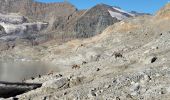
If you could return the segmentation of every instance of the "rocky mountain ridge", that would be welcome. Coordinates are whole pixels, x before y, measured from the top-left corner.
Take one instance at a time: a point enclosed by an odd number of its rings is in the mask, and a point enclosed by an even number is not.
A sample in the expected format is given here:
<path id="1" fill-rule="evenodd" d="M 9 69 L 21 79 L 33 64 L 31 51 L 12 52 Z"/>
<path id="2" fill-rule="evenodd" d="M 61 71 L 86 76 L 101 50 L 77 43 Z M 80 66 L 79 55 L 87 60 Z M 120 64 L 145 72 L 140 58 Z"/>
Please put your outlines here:
<path id="1" fill-rule="evenodd" d="M 108 26 L 125 18 L 132 17 L 131 13 L 126 12 L 122 12 L 120 11 L 121 9 L 114 8 L 108 5 L 102 4 L 100 4 L 90 9 L 84 11 L 78 10 L 71 4 L 67 2 L 55 3 L 43 3 L 32 0 L 1 0 L 0 3 L 0 12 L 3 13 L 19 13 L 24 16 L 29 18 L 28 19 L 28 20 L 33 21 L 44 21 L 49 23 L 48 32 L 49 33 L 53 33 L 57 35 L 71 35 L 74 37 L 90 37 L 100 33 Z"/>

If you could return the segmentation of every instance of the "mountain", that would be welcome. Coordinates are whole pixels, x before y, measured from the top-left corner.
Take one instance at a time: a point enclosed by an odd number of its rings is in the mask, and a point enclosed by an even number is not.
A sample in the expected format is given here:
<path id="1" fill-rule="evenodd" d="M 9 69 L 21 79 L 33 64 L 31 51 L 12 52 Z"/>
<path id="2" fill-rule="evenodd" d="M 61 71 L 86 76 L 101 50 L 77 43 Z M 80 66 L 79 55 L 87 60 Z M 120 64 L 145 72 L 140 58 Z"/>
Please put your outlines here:
<path id="1" fill-rule="evenodd" d="M 52 17 L 67 17 L 71 15 L 77 10 L 74 6 L 69 3 L 65 2 L 57 3 L 48 3 L 50 4 L 45 3 L 37 2 L 33 0 L 1 0 L 0 3 L 1 7 L 0 5 L 0 12 L 5 13 L 20 13 L 24 16 L 26 16 L 30 18 L 31 19 L 36 20 L 40 20 L 47 21 Z"/>
<path id="2" fill-rule="evenodd" d="M 109 11 L 113 12 L 114 18 L 117 22 L 109 26 L 102 32 L 90 38 L 72 40 L 61 44 L 55 41 L 51 40 L 43 44 L 35 46 L 17 46 L 12 49 L 0 52 L 0 59 L 14 59 L 14 62 L 23 61 L 30 63 L 32 61 L 47 63 L 49 67 L 51 65 L 53 66 L 46 69 L 57 68 L 56 73 L 48 69 L 49 73 L 44 73 L 47 75 L 38 75 L 37 78 L 32 77 L 24 82 L 33 83 L 42 83 L 42 87 L 16 96 L 20 100 L 40 100 L 44 99 L 57 100 L 101 100 L 147 100 L 169 100 L 170 96 L 170 33 L 169 29 L 170 25 L 170 14 L 168 5 L 159 10 L 157 14 L 152 16 L 141 16 L 130 18 L 126 18 L 126 20 L 119 21 L 117 18 L 125 18 L 124 11 L 120 10 L 121 9 L 116 10 L 112 7 L 100 4 L 88 10 L 78 12 L 79 19 L 74 18 L 71 22 L 82 21 L 80 26 L 89 25 L 85 21 L 91 21 L 95 22 L 99 15 L 103 18 L 108 18 L 102 21 L 106 21 L 111 20 Z M 26 72 L 21 74 L 23 76 L 27 76 L 27 67 Z M 5 44 L 2 43 L 0 46 L 6 48 Z M 10 71 L 4 69 L 4 73 Z M 95 16 L 94 20 L 91 16 Z M 35 74 L 35 70 L 31 73 Z M 3 65 L 7 67 L 7 64 Z M 9 75 L 7 74 L 3 75 L 4 76 Z M 3 93 L 2 89 L 1 93 Z"/>
<path id="3" fill-rule="evenodd" d="M 72 13 L 64 12 L 66 16 L 57 15 L 54 10 L 46 12 L 47 15 L 34 15 L 27 12 L 23 13 L 22 10 L 15 10 L 20 8 L 15 6 L 22 2 L 20 5 L 25 4 L 29 5 L 26 9 L 35 13 L 31 6 L 34 2 L 31 0 L 3 0 L 0 4 L 3 9 L 0 14 L 0 85 L 0 99 L 5 100 L 13 100 L 17 99 L 22 100 L 169 100 L 170 98 L 170 18 L 170 4 L 167 4 L 154 15 L 145 15 L 134 12 L 130 13 L 119 8 L 103 4 L 99 4 L 87 10 L 78 10 L 74 9 Z M 69 38 L 74 35 L 70 41 L 64 41 L 60 42 L 56 39 Z M 36 2 L 37 3 L 50 8 L 54 3 L 47 4 Z M 37 82 L 40 86 L 38 89 L 32 88 L 32 85 L 36 85 Z M 15 7 L 12 9 L 8 6 L 3 6 L 7 4 Z M 63 5 L 69 5 L 71 4 L 65 3 Z M 14 83 L 4 82 L 4 81 L 9 81 Z M 51 17 L 47 17 L 49 13 Z M 18 81 L 15 84 L 13 81 Z M 91 37 L 89 38 L 82 38 L 84 37 Z"/>
<path id="4" fill-rule="evenodd" d="M 66 36 L 84 37 L 88 37 L 93 36 L 100 33 L 108 26 L 113 24 L 114 23 L 129 17 L 132 17 L 132 14 L 129 13 L 115 7 L 103 4 L 96 5 L 96 6 L 90 9 L 81 11 L 82 10 L 77 10 L 73 5 L 67 2 L 53 3 L 46 3 L 36 2 L 32 0 L 1 0 L 0 3 L 0 12 L 3 13 L 18 13 L 28 18 L 29 21 L 44 21 L 49 23 L 48 29 L 48 33 L 53 33 L 53 34 L 61 36 L 61 35 Z"/>
<path id="5" fill-rule="evenodd" d="M 135 16 L 139 16 L 148 15 L 152 15 L 149 13 L 140 13 L 136 11 L 131 11 L 130 13 L 134 15 Z"/>
<path id="6" fill-rule="evenodd" d="M 169 19 L 170 17 L 169 18 L 170 14 L 170 3 L 167 4 L 156 13 L 156 18 L 161 19 Z"/>
<path id="7" fill-rule="evenodd" d="M 73 25 L 73 29 L 74 33 L 78 34 L 75 36 L 82 37 L 89 37 L 93 36 L 97 34 L 100 34 L 104 29 L 110 25 L 114 24 L 114 23 L 118 22 L 124 18 L 132 17 L 129 13 L 121 12 L 120 10 L 116 9 L 115 9 L 111 6 L 103 4 L 99 4 L 95 6 L 90 9 L 86 10 L 72 25 Z M 117 15 L 113 15 L 114 12 Z M 119 18 L 122 17 L 121 19 Z"/>

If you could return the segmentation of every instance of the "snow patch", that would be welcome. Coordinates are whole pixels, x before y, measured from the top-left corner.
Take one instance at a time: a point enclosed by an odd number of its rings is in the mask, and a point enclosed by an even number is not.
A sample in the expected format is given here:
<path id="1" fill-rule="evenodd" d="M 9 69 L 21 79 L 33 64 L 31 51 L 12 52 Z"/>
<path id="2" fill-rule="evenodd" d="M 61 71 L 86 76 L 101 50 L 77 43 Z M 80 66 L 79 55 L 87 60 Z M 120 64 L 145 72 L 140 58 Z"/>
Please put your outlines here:
<path id="1" fill-rule="evenodd" d="M 112 17 L 114 17 L 118 19 L 118 20 L 122 20 L 128 18 L 128 17 L 120 13 L 115 12 L 110 10 L 108 10 L 108 11 Z"/>

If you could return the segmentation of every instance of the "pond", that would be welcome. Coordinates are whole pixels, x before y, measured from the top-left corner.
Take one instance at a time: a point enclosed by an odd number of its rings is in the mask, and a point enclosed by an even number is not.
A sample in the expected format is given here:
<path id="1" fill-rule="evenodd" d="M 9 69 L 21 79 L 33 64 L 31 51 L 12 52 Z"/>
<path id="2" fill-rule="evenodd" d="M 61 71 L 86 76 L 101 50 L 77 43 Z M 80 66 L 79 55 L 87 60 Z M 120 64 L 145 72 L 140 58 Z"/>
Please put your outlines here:
<path id="1" fill-rule="evenodd" d="M 53 66 L 52 66 L 49 64 L 45 64 L 41 62 L 37 61 L 38 62 L 22 62 L 24 61 L 16 62 L 12 61 L 4 62 L 4 61 L 2 62 L 1 60 L 0 65 L 0 81 L 11 82 L 22 82 L 23 80 L 30 79 L 33 77 L 36 77 L 40 75 L 44 75 L 52 71 L 58 71 L 58 69 Z"/>

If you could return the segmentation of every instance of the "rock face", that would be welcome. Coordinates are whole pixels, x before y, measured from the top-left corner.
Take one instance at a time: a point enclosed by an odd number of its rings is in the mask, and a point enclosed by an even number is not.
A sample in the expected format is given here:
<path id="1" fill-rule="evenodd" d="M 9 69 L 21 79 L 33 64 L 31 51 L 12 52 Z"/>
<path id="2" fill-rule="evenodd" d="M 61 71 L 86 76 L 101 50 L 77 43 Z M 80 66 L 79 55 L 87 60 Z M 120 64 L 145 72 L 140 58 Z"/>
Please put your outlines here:
<path id="1" fill-rule="evenodd" d="M 0 51 L 4 51 L 9 49 L 10 48 L 14 48 L 16 44 L 17 45 L 20 44 L 24 44 L 26 43 L 30 45 L 34 45 L 41 41 L 45 41 L 39 38 L 43 37 L 39 35 L 35 36 L 35 34 L 47 28 L 48 27 L 48 23 L 40 22 L 30 22 L 23 16 L 21 16 L 15 13 L 11 14 L 4 14 L 0 13 Z M 38 40 L 37 40 L 36 39 L 40 39 Z M 45 36 L 44 34 L 43 36 Z M 35 40 L 37 41 L 35 42 Z M 12 42 L 12 46 L 11 44 Z M 18 42 L 19 41 L 21 42 Z"/>
<path id="2" fill-rule="evenodd" d="M 7 34 L 26 34 L 30 32 L 30 33 L 33 32 L 39 31 L 47 27 L 48 24 L 46 23 L 38 22 L 36 23 L 25 23 L 17 25 L 11 24 L 0 23 L 1 26 L 3 26 L 6 33 Z"/>
<path id="3" fill-rule="evenodd" d="M 44 3 L 36 2 L 32 0 L 3 0 L 1 1 L 0 2 L 0 11 L 4 13 L 20 13 L 25 16 L 29 17 L 30 20 L 38 20 L 43 21 L 50 22 L 51 26 L 52 24 L 53 26 L 54 22 L 59 26 L 50 27 L 50 30 L 58 30 L 62 31 L 63 25 L 65 25 L 68 19 L 75 13 L 77 9 L 72 5 L 66 2 L 60 3 L 48 3 L 50 4 Z"/>
<path id="4" fill-rule="evenodd" d="M 6 13 L 12 13 L 10 12 L 16 13 L 20 13 L 33 19 L 46 20 L 47 20 L 51 17 L 65 17 L 70 15 L 77 10 L 76 9 L 76 8 L 70 4 L 65 2 L 66 3 L 52 3 L 48 4 L 44 3 L 36 2 L 33 0 L 1 0 L 0 2 L 1 8 L 0 6 L 0 11 Z"/>
<path id="5" fill-rule="evenodd" d="M 27 22 L 27 20 L 24 16 L 20 16 L 16 14 L 12 13 L 14 14 L 10 13 L 12 14 L 1 14 L 0 12 L 0 22 L 2 22 L 12 24 L 21 24 Z"/>
<path id="6" fill-rule="evenodd" d="M 39 31 L 43 29 L 47 28 L 48 24 L 46 23 L 38 22 L 30 23 L 25 20 L 27 20 L 24 16 L 20 16 L 15 14 L 4 15 L 6 14 L 0 14 L 0 24 L 2 28 L 2 29 L 0 30 L 5 31 L 6 35 L 13 34 L 26 34 L 30 32 L 34 32 Z"/>
<path id="7" fill-rule="evenodd" d="M 0 25 L 0 35 L 5 34 L 5 30 L 3 26 Z"/>

